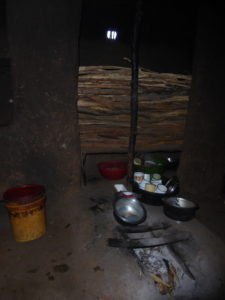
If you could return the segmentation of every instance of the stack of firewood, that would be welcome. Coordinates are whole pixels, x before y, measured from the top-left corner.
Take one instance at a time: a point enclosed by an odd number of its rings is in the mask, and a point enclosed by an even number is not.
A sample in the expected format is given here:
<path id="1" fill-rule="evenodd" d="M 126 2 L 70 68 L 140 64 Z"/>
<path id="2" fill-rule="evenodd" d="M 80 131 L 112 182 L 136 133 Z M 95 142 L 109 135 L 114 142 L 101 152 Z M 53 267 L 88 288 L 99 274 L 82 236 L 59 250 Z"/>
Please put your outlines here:
<path id="1" fill-rule="evenodd" d="M 128 148 L 130 129 L 130 102 L 131 68 L 112 66 L 81 66 L 79 70 L 78 95 L 78 109 L 81 145 L 82 152 L 126 152 Z M 179 149 L 183 141 L 184 129 L 191 82 L 191 76 L 185 75 L 166 73 L 158 73 L 143 69 L 139 69 L 139 80 L 138 101 L 139 105 L 136 148 L 137 151 L 165 150 L 175 149 Z"/>

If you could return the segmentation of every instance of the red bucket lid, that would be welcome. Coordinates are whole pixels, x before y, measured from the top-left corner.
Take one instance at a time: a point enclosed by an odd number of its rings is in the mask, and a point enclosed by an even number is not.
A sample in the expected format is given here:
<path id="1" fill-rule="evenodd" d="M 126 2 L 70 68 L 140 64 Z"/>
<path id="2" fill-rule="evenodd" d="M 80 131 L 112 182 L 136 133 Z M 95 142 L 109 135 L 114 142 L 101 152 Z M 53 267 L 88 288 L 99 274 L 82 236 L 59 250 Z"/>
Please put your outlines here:
<path id="1" fill-rule="evenodd" d="M 15 202 L 28 203 L 33 201 L 39 197 L 44 195 L 45 193 L 45 187 L 41 185 L 33 184 L 28 184 L 30 185 L 26 185 L 13 187 L 9 189 L 4 192 L 3 197 L 6 202 Z"/>

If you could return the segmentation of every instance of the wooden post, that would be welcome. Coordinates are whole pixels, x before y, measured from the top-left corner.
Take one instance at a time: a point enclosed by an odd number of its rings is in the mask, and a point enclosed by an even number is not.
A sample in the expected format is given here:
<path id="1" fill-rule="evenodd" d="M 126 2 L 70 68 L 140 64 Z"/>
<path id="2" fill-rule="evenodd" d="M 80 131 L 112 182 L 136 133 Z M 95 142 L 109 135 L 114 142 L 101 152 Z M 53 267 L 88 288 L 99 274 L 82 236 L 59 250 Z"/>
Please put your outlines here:
<path id="1" fill-rule="evenodd" d="M 135 152 L 135 148 L 137 129 L 138 107 L 138 78 L 139 56 L 139 48 L 140 34 L 140 30 L 142 18 L 142 0 L 137 0 L 136 5 L 136 11 L 133 32 L 132 46 L 131 53 L 131 64 L 132 72 L 131 77 L 132 75 L 131 82 L 131 98 L 130 107 L 131 111 L 130 132 L 129 142 L 128 157 L 128 181 L 131 182 L 133 174 L 133 163 Z"/>

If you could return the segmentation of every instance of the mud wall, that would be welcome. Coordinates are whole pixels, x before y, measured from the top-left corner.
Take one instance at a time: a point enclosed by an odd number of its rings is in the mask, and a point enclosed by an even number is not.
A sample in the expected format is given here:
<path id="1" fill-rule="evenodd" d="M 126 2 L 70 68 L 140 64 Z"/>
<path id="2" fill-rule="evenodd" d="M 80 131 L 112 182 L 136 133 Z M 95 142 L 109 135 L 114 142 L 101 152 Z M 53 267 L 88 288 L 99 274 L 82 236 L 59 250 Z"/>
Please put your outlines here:
<path id="1" fill-rule="evenodd" d="M 224 18 L 222 12 L 222 7 L 213 7 L 206 5 L 200 12 L 199 16 L 198 31 L 196 41 L 196 46 L 192 85 L 185 131 L 184 146 L 180 166 L 178 171 L 181 184 L 181 190 L 183 194 L 197 201 L 208 201 L 212 202 L 219 201 L 223 206 L 224 200 L 223 187 L 224 181 L 225 159 L 224 153 L 225 151 L 225 120 L 224 116 L 225 108 L 224 81 L 224 77 L 225 61 L 224 56 L 225 48 L 223 43 L 224 29 Z"/>
<path id="2" fill-rule="evenodd" d="M 0 158 L 1 162 L 0 181 L 1 192 L 10 186 L 19 184 L 38 183 L 43 184 L 50 188 L 59 189 L 78 186 L 80 182 L 80 157 L 76 107 L 77 93 L 78 51 L 78 38 L 80 18 L 81 1 L 43 1 L 29 1 L 25 0 L 19 1 L 9 0 L 7 4 L 7 17 L 9 46 L 14 89 L 14 108 L 13 121 L 7 126 L 0 128 Z"/>

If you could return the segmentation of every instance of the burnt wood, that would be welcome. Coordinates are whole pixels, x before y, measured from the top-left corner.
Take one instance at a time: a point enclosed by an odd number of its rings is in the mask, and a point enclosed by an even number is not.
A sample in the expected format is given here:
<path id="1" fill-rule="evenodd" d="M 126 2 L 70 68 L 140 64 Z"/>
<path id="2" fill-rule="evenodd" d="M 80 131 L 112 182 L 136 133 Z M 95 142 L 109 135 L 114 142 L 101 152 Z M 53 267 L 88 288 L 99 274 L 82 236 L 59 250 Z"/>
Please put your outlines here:
<path id="1" fill-rule="evenodd" d="M 176 243 L 184 241 L 186 241 L 190 238 L 190 234 L 187 232 L 180 232 L 180 233 L 173 234 L 175 233 L 165 235 L 160 237 L 143 238 L 137 239 L 129 239 L 125 240 L 125 239 L 110 238 L 106 241 L 108 241 L 108 246 L 112 247 L 127 248 L 142 248 L 155 247 L 167 245 Z"/>

